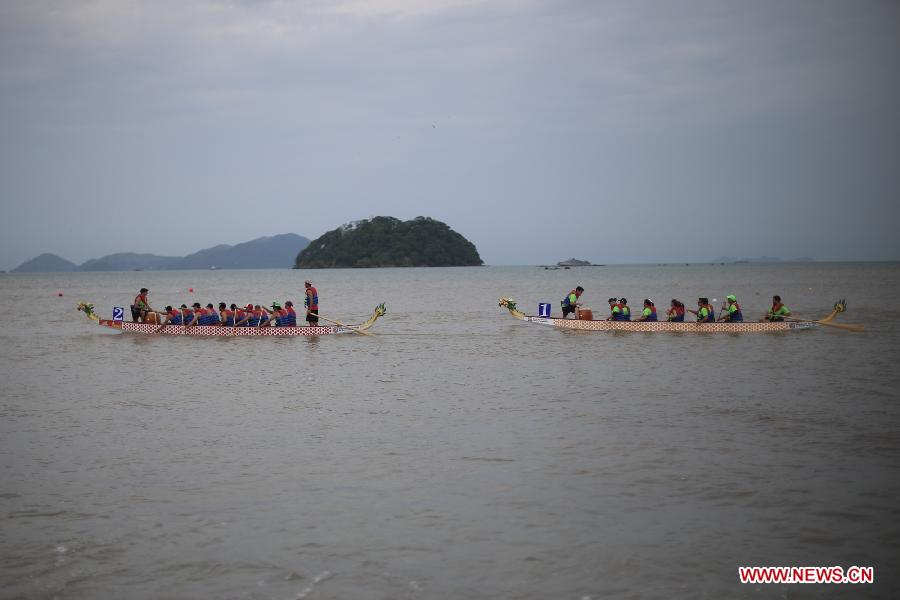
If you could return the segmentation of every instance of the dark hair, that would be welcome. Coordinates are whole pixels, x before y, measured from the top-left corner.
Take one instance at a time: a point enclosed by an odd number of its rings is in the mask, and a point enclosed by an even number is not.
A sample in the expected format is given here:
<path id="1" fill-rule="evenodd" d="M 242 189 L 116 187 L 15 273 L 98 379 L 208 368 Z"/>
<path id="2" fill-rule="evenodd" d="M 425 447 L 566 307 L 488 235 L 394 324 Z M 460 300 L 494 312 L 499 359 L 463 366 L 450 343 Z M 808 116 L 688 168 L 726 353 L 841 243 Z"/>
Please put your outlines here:
<path id="1" fill-rule="evenodd" d="M 617 302 L 617 299 L 615 298 L 609 298 L 608 301 L 608 303 L 613 303 Z"/>
<path id="2" fill-rule="evenodd" d="M 218 306 L 221 309 L 227 308 L 227 306 L 225 302 L 220 302 Z"/>
<path id="3" fill-rule="evenodd" d="M 625 298 L 621 298 L 620 300 L 623 304 L 627 304 L 627 299 Z"/>
<path id="4" fill-rule="evenodd" d="M 580 291 L 583 292 L 584 290 L 584 288 L 580 286 L 575 287 L 576 291 Z"/>
<path id="5" fill-rule="evenodd" d="M 701 303 L 706 304 L 710 303 L 709 302 L 708 298 L 702 297 L 698 299 Z"/>
<path id="6" fill-rule="evenodd" d="M 208 303 L 206 306 L 206 308 L 214 308 L 214 305 L 212 303 Z"/>
<path id="7" fill-rule="evenodd" d="M 293 305 L 292 301 L 289 300 L 285 302 L 285 306 L 293 306 Z"/>
<path id="8" fill-rule="evenodd" d="M 654 303 L 649 299 L 644 299 L 644 304 L 646 304 L 650 306 L 654 306 Z"/>
<path id="9" fill-rule="evenodd" d="M 141 294 L 149 292 L 150 291 L 146 288 L 141 288 L 140 291 Z"/>
<path id="10" fill-rule="evenodd" d="M 232 303 L 229 308 L 233 310 L 236 310 L 237 308 L 236 304 L 234 303 Z"/>
<path id="11" fill-rule="evenodd" d="M 167 305 L 165 308 L 166 311 L 168 312 L 173 310 L 173 307 L 171 305 Z"/>
<path id="12" fill-rule="evenodd" d="M 775 295 L 774 294 L 773 299 L 779 302 L 781 301 L 781 297 L 779 295 Z"/>

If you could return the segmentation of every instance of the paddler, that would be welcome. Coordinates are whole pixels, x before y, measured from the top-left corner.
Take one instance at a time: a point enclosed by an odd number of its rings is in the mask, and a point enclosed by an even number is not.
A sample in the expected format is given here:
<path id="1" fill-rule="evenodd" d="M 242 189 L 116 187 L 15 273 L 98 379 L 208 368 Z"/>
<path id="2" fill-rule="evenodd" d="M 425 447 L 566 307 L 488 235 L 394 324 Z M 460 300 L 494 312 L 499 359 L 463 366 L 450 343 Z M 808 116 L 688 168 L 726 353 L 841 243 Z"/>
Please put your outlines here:
<path id="1" fill-rule="evenodd" d="M 630 309 L 627 305 L 627 299 L 623 298 L 619 299 L 613 298 L 609 298 L 608 302 L 610 306 L 610 317 L 607 318 L 608 321 L 630 321 Z"/>
<path id="2" fill-rule="evenodd" d="M 305 294 L 304 305 L 306 309 L 306 320 L 310 326 L 317 326 L 319 321 L 318 312 L 319 308 L 318 303 L 319 299 L 317 289 L 313 286 L 311 281 L 307 280 L 304 282 L 305 290 Z"/>
<path id="3" fill-rule="evenodd" d="M 271 306 L 272 310 L 266 324 L 269 325 L 273 325 L 277 327 L 281 327 L 286 326 L 287 311 L 277 302 L 273 302 Z"/>
<path id="4" fill-rule="evenodd" d="M 772 301 L 772 306 L 765 318 L 766 320 L 775 321 L 783 321 L 784 317 L 791 316 L 791 311 L 787 306 L 783 304 L 780 295 L 774 295 Z"/>
<path id="5" fill-rule="evenodd" d="M 253 308 L 253 304 L 249 304 L 244 308 L 238 308 L 233 305 L 231 306 L 236 309 L 235 320 L 234 326 L 247 326 L 252 315 Z"/>
<path id="6" fill-rule="evenodd" d="M 212 303 L 208 303 L 205 308 L 205 313 L 201 319 L 201 324 L 206 325 L 220 325 L 220 318 L 219 313 L 217 313 Z"/>
<path id="7" fill-rule="evenodd" d="M 654 322 L 658 321 L 657 312 L 655 305 L 651 299 L 644 299 L 643 304 L 643 309 L 640 317 L 638 317 L 637 321 L 643 321 Z"/>
<path id="8" fill-rule="evenodd" d="M 676 299 L 671 299 L 670 307 L 667 311 L 667 321 L 674 322 L 684 322 L 685 308 L 683 303 Z"/>
<path id="9" fill-rule="evenodd" d="M 148 312 L 156 312 L 150 307 L 148 297 L 149 290 L 146 288 L 141 288 L 138 295 L 134 298 L 133 303 L 130 308 L 132 313 L 133 322 L 144 322 Z"/>
<path id="10" fill-rule="evenodd" d="M 698 300 L 698 310 L 694 310 L 688 309 L 688 311 L 695 315 L 698 323 L 710 323 L 715 321 L 714 310 L 710 304 L 708 298 L 700 297 Z"/>
<path id="11" fill-rule="evenodd" d="M 171 306 L 166 306 L 163 314 L 165 315 L 165 319 L 162 325 L 182 325 L 182 314 L 181 310 L 175 309 Z"/>
<path id="12" fill-rule="evenodd" d="M 628 321 L 632 320 L 631 319 L 630 307 L 628 307 L 626 298 L 619 298 L 619 306 L 621 310 L 621 316 L 620 320 Z"/>
<path id="13" fill-rule="evenodd" d="M 185 317 L 184 322 L 185 325 L 191 326 L 199 324 L 204 324 L 201 320 L 205 314 L 200 303 L 198 302 L 193 303 L 191 311 L 189 315 Z"/>
<path id="14" fill-rule="evenodd" d="M 581 305 L 577 302 L 584 290 L 581 286 L 577 286 L 575 289 L 571 290 L 561 302 L 562 312 L 562 318 L 566 319 L 568 314 L 575 314 L 577 319 L 576 309 Z"/>
<path id="15" fill-rule="evenodd" d="M 742 312 L 740 306 L 737 302 L 735 295 L 731 294 L 726 296 L 726 301 L 727 303 L 720 318 L 720 321 L 729 322 L 743 322 Z"/>
<path id="16" fill-rule="evenodd" d="M 609 321 L 620 320 L 621 310 L 619 306 L 617 298 L 609 298 L 608 303 L 610 307 L 610 316 L 605 320 Z"/>

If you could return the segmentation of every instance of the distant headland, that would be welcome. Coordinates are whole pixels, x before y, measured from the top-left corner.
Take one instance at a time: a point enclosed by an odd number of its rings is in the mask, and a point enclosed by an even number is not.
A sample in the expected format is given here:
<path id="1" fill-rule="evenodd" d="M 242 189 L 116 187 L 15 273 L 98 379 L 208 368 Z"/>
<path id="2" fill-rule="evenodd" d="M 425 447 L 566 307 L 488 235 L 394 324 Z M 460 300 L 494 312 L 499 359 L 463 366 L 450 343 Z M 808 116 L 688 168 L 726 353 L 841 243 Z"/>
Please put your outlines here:
<path id="1" fill-rule="evenodd" d="M 371 219 L 352 222 L 326 233 L 313 241 L 297 255 L 294 268 L 348 268 L 480 266 L 483 262 L 474 244 L 442 222 L 426 217 L 419 217 L 405 222 L 390 216 L 379 216 Z"/>
<path id="2" fill-rule="evenodd" d="M 205 269 L 235 269 L 290 268 L 297 254 L 310 243 L 308 238 L 291 233 L 260 238 L 232 246 L 224 244 L 205 249 L 183 257 L 162 256 L 151 254 L 140 254 L 129 252 L 112 254 L 89 260 L 79 265 L 53 254 L 43 254 L 24 263 L 11 271 L 21 273 L 94 271 L 172 270 Z"/>

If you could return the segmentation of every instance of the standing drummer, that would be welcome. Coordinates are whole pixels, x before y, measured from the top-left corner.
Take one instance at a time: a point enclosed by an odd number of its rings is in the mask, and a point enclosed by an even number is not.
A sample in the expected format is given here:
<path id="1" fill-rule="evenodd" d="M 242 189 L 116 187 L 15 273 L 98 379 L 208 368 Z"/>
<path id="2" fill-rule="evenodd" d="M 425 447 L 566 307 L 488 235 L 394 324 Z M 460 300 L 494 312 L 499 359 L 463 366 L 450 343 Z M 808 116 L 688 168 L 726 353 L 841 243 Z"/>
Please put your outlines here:
<path id="1" fill-rule="evenodd" d="M 138 295 L 134 299 L 131 308 L 133 322 L 144 322 L 148 312 L 155 312 L 149 305 L 148 295 L 149 291 L 147 288 L 141 288 Z"/>

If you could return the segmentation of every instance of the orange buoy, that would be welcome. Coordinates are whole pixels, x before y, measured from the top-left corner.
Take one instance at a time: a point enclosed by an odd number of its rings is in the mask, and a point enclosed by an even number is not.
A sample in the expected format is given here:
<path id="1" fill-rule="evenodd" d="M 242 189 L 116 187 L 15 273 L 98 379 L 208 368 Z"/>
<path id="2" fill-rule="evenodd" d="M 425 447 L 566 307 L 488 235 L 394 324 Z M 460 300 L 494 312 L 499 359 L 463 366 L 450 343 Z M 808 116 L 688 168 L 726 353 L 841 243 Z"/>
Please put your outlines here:
<path id="1" fill-rule="evenodd" d="M 61 292 L 59 292 L 58 295 L 58 297 L 63 297 L 63 293 Z"/>
<path id="2" fill-rule="evenodd" d="M 189 288 L 189 293 L 194 293 L 194 289 L 193 288 Z"/>

